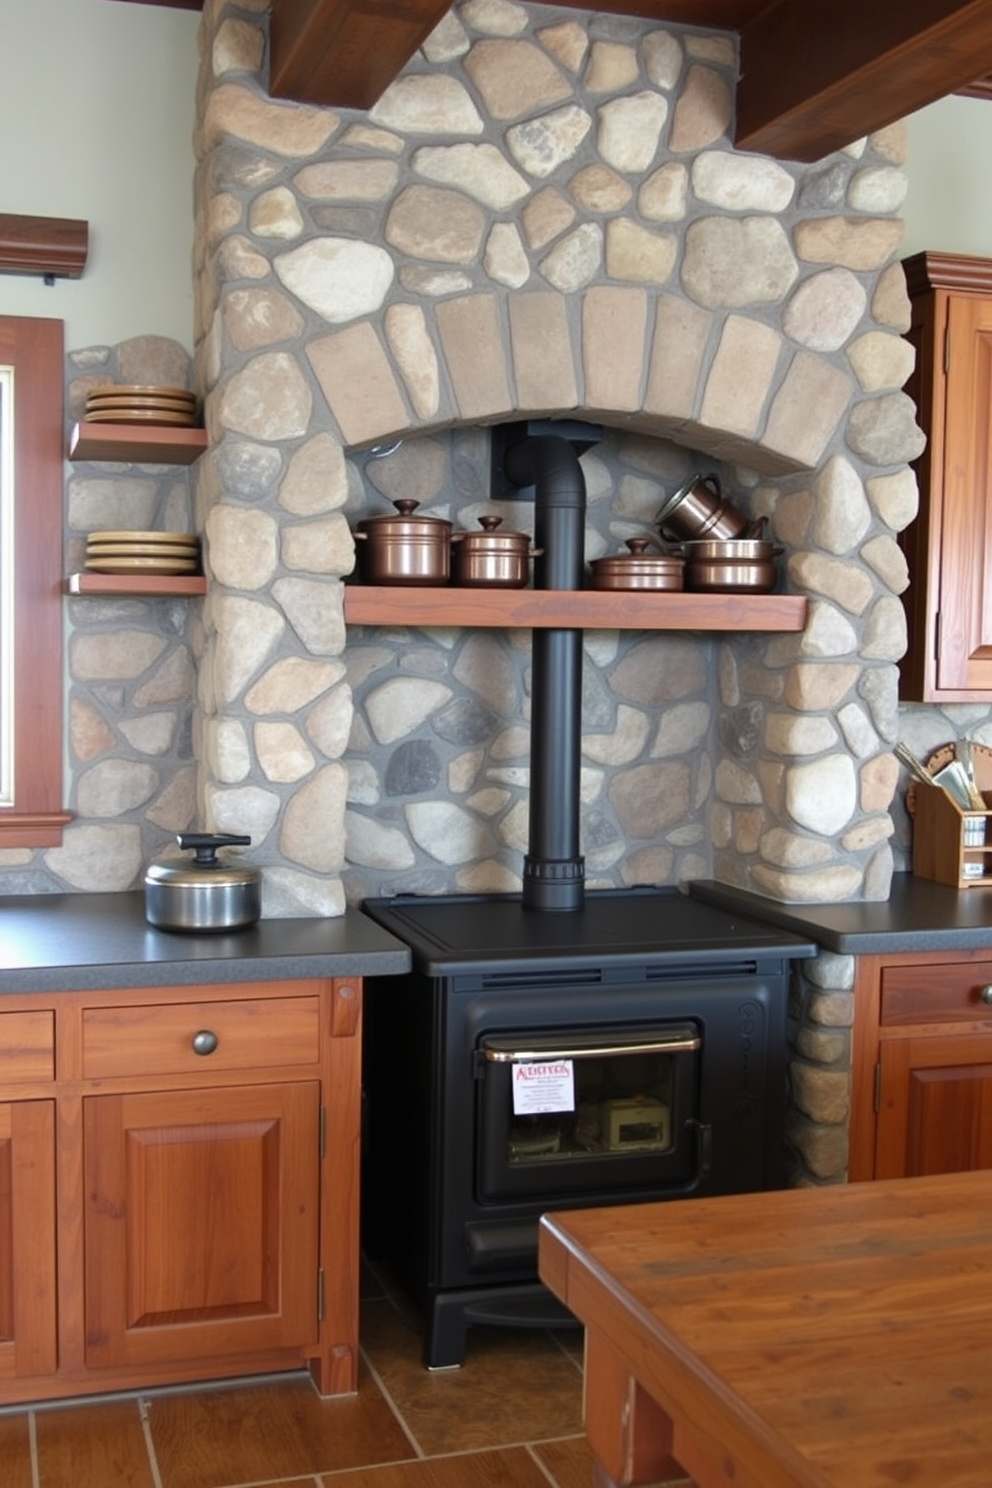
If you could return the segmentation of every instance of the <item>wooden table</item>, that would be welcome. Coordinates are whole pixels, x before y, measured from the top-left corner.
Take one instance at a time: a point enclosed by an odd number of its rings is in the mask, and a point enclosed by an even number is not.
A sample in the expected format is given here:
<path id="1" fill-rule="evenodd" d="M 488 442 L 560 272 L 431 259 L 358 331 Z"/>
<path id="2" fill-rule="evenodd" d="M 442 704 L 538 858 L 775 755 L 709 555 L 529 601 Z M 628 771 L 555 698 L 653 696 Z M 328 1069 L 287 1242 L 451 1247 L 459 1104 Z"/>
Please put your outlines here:
<path id="1" fill-rule="evenodd" d="M 992 1483 L 992 1170 L 939 1176 L 556 1213 L 541 1219 L 540 1274 L 547 1285 L 586 1325 L 585 1426 L 601 1486 L 640 1484 L 691 1474 L 699 1488 L 989 1488 Z"/>

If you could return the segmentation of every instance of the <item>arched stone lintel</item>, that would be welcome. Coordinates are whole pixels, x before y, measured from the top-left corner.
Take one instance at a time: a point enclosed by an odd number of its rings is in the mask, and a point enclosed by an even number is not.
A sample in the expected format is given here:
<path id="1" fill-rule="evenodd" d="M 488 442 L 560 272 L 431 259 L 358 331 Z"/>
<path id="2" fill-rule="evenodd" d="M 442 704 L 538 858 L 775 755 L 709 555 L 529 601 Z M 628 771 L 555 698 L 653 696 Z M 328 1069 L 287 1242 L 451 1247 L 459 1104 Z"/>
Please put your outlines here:
<path id="1" fill-rule="evenodd" d="M 586 291 L 574 318 L 566 298 L 532 291 L 505 297 L 510 336 L 502 325 L 500 296 L 486 292 L 458 297 L 433 307 L 431 339 L 438 356 L 439 393 L 435 416 L 424 417 L 414 412 L 401 368 L 371 322 L 359 322 L 309 344 L 307 354 L 346 449 L 356 452 L 397 437 L 539 417 L 576 417 L 663 438 L 771 476 L 815 470 L 845 416 L 854 387 L 852 377 L 831 361 L 805 349 L 781 358 L 751 436 L 730 425 L 736 410 L 726 396 L 726 364 L 715 375 L 714 364 L 728 320 L 670 293 L 658 297 L 650 330 L 647 300 L 641 291 L 619 286 Z M 617 338 L 614 371 L 605 377 L 595 360 L 604 346 L 604 318 L 622 303 L 636 312 L 633 331 Z M 551 398 L 536 371 L 543 353 L 549 372 Z M 730 415 L 718 421 L 700 415 L 707 402 Z M 712 375 L 722 378 L 721 396 L 706 397 Z M 748 318 L 733 312 L 738 335 Z M 767 327 L 755 320 L 756 334 L 767 335 Z"/>

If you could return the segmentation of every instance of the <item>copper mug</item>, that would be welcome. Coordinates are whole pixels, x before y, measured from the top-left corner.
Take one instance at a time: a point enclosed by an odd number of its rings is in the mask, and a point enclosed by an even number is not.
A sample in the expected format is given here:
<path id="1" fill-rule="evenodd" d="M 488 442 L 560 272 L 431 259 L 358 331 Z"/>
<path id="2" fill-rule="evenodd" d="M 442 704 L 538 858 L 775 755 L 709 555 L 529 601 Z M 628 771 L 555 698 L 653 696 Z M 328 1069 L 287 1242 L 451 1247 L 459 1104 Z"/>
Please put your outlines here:
<path id="1" fill-rule="evenodd" d="M 704 475 L 696 473 L 663 505 L 656 520 L 663 531 L 676 539 L 708 539 L 731 540 L 739 538 L 748 530 L 748 519 L 723 495 L 718 477 L 714 474 Z"/>

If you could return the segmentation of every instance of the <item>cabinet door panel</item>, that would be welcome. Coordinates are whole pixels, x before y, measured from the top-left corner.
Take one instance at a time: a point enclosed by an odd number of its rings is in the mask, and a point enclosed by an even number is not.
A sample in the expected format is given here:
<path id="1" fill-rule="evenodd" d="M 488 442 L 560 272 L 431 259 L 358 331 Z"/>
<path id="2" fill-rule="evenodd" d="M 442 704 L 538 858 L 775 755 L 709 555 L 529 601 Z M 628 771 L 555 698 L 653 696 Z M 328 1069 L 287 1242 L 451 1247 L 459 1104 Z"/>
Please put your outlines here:
<path id="1" fill-rule="evenodd" d="M 84 1102 L 86 1364 L 92 1367 L 140 1364 L 302 1346 L 316 1341 L 319 1085 L 314 1081 L 254 1088 L 92 1097 Z"/>
<path id="2" fill-rule="evenodd" d="M 992 1167 L 992 1038 L 977 1041 L 974 1037 L 932 1037 L 884 1040 L 881 1046 L 881 1095 L 877 1129 L 875 1178 L 921 1175 Z M 976 1048 L 976 1043 L 989 1045 L 987 1050 Z"/>
<path id="3" fill-rule="evenodd" d="M 55 1208 L 55 1109 L 52 1101 L 26 1101 L 0 1105 L 0 1379 L 37 1376 L 53 1373 L 57 1366 Z"/>
<path id="4" fill-rule="evenodd" d="M 945 456 L 939 602 L 940 624 L 937 657 L 938 686 L 945 690 L 986 691 L 992 688 L 992 588 L 988 558 L 992 546 L 992 301 L 980 296 L 951 296 L 949 304 L 949 347 L 945 425 Z"/>

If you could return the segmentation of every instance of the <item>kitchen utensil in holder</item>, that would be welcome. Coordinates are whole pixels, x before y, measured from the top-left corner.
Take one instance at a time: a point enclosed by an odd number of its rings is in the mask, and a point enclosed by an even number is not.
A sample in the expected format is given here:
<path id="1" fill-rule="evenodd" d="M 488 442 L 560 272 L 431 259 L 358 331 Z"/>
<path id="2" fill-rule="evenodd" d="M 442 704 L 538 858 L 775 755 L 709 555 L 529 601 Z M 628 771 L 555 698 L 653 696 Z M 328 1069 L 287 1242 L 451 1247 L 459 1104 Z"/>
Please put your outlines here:
<path id="1" fill-rule="evenodd" d="M 960 888 L 992 886 L 992 810 L 977 811 L 963 809 L 938 785 L 925 785 L 921 783 L 915 793 L 912 864 L 914 875 Z"/>

